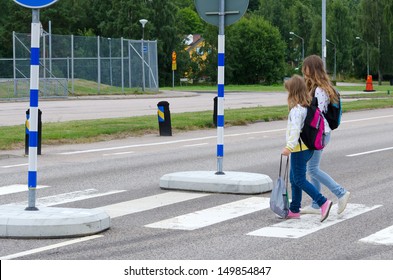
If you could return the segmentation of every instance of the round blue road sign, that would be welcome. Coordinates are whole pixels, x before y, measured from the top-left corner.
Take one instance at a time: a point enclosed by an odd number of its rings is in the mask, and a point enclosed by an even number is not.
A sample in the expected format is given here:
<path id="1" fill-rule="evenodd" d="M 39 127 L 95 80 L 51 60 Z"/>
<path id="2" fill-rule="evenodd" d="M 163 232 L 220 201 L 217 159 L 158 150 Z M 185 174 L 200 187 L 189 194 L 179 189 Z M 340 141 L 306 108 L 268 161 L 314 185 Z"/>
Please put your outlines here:
<path id="1" fill-rule="evenodd" d="M 37 9 L 46 7 L 58 1 L 59 0 L 15 0 L 13 1 L 20 5 L 28 8 Z"/>

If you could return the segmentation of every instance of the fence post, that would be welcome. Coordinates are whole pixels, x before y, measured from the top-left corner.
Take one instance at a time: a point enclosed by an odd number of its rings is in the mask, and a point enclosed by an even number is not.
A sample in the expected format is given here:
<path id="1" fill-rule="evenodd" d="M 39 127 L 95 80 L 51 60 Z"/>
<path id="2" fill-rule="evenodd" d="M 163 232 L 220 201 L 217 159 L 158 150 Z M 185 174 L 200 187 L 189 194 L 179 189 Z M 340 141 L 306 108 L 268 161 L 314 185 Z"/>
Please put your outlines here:
<path id="1" fill-rule="evenodd" d="M 100 36 L 97 36 L 97 69 L 97 81 L 98 93 L 100 93 L 101 76 L 101 69 L 100 52 Z"/>
<path id="2" fill-rule="evenodd" d="M 124 40 L 122 36 L 121 38 L 121 79 L 122 91 L 124 94 Z"/>
<path id="3" fill-rule="evenodd" d="M 72 88 L 72 93 L 74 96 L 74 35 L 71 35 L 71 72 Z"/>

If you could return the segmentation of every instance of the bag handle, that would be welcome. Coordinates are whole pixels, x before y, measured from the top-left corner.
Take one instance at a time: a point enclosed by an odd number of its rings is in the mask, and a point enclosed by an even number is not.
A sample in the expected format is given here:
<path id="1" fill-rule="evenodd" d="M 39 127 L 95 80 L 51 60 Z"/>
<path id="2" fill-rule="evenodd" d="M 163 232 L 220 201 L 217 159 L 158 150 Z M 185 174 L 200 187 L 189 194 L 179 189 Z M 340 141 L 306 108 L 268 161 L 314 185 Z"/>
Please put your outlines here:
<path id="1" fill-rule="evenodd" d="M 288 169 L 289 163 L 289 156 L 285 156 L 287 157 L 284 171 L 284 178 L 286 182 L 288 182 L 289 170 L 288 171 L 289 167 Z M 280 164 L 279 173 L 279 177 L 281 177 L 282 168 L 282 164 L 283 158 L 284 155 L 281 154 Z"/>

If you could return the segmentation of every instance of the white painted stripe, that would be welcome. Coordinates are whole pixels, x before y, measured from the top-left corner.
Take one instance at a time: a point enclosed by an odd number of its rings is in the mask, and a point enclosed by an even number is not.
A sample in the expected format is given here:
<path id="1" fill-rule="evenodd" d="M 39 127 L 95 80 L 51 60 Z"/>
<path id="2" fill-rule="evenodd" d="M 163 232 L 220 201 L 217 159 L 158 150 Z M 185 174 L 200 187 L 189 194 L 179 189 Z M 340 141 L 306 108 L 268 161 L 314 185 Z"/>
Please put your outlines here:
<path id="1" fill-rule="evenodd" d="M 285 238 L 300 238 L 323 229 L 359 215 L 375 209 L 383 205 L 377 205 L 372 207 L 368 207 L 364 205 L 358 204 L 348 204 L 344 213 L 340 215 L 337 214 L 337 205 L 334 205 L 331 210 L 328 219 L 321 223 L 319 215 L 302 215 L 300 219 L 288 219 L 283 222 L 248 233 L 247 235 L 260 236 L 270 237 Z"/>
<path id="2" fill-rule="evenodd" d="M 201 146 L 208 145 L 208 143 L 202 143 L 198 144 L 186 145 L 183 146 L 186 147 L 192 147 Z"/>
<path id="3" fill-rule="evenodd" d="M 28 170 L 31 171 L 37 171 L 37 152 L 38 148 L 36 147 L 29 147 L 29 151 L 28 166 L 29 166 Z"/>
<path id="4" fill-rule="evenodd" d="M 31 74 L 30 83 L 30 89 L 36 90 L 39 89 L 39 65 L 31 65 L 30 68 L 30 76 Z"/>
<path id="5" fill-rule="evenodd" d="M 220 97 L 216 100 L 218 101 L 217 104 L 217 114 L 221 116 L 224 115 L 224 98 Z"/>
<path id="6" fill-rule="evenodd" d="M 28 191 L 27 183 L 26 185 L 20 184 L 14 184 L 16 185 L 12 185 L 1 187 L 0 188 L 0 195 L 6 195 L 20 192 L 27 191 Z M 38 188 L 36 189 L 41 189 L 50 187 L 51 186 L 40 185 L 36 187 Z"/>
<path id="7" fill-rule="evenodd" d="M 65 193 L 57 195 L 38 198 L 36 202 L 36 206 L 43 206 L 47 207 L 66 203 L 79 201 L 94 198 L 99 197 L 125 192 L 125 190 L 117 190 L 101 193 L 96 193 L 99 191 L 95 189 L 87 189 L 87 190 Z M 12 203 L 7 205 L 27 205 L 27 200 L 22 202 Z"/>
<path id="8" fill-rule="evenodd" d="M 32 23 L 31 26 L 31 33 L 32 31 L 31 38 L 31 47 L 35 48 L 39 48 L 40 44 L 40 37 L 41 27 L 41 23 Z"/>
<path id="9" fill-rule="evenodd" d="M 364 238 L 359 240 L 361 242 L 374 244 L 381 245 L 393 245 L 393 226 L 391 226 L 389 227 L 377 232 L 376 233 Z"/>
<path id="10" fill-rule="evenodd" d="M 218 137 L 216 136 L 208 136 L 206 137 L 194 138 L 188 139 L 176 140 L 163 142 L 159 142 L 144 144 L 139 144 L 124 146 L 111 147 L 107 148 L 95 149 L 84 150 L 68 152 L 58 153 L 61 155 L 70 155 L 88 153 L 116 150 L 134 148 L 155 146 L 175 144 L 187 142 L 199 141 L 202 140 L 215 139 Z M 230 134 L 225 135 L 225 137 L 235 137 L 247 135 L 253 135 L 258 134 L 271 133 L 284 131 L 287 129 L 285 128 L 281 129 L 277 129 L 261 131 L 253 132 L 242 133 Z"/>
<path id="11" fill-rule="evenodd" d="M 10 168 L 17 167 L 26 166 L 29 164 L 27 163 L 23 164 L 19 164 L 11 165 L 4 166 L 0 166 L 2 168 Z"/>
<path id="12" fill-rule="evenodd" d="M 120 155 L 131 154 L 136 153 L 134 151 L 131 151 L 127 152 L 121 152 L 117 153 L 103 154 L 103 156 L 107 156 Z"/>
<path id="13" fill-rule="evenodd" d="M 360 122 L 366 121 L 379 119 L 386 118 L 392 118 L 393 116 L 393 115 L 384 115 L 386 116 L 382 116 L 374 117 L 366 118 L 351 120 L 347 120 L 340 122 L 343 123 Z"/>
<path id="14" fill-rule="evenodd" d="M 138 199 L 115 204 L 104 206 L 105 207 L 96 208 L 107 212 L 111 218 L 121 217 L 122 216 L 140 212 L 145 211 L 164 206 L 172 204 L 186 201 L 207 196 L 211 194 L 199 193 L 194 193 L 172 192 L 167 192 L 165 193 L 151 196 Z"/>
<path id="15" fill-rule="evenodd" d="M 90 236 L 84 237 L 71 240 L 51 245 L 39 248 L 26 251 L 10 255 L 0 257 L 0 260 L 9 260 L 14 259 L 25 256 L 50 250 L 75 244 L 78 243 L 87 241 L 102 237 L 104 236 L 102 235 L 92 235 Z"/>
<path id="16" fill-rule="evenodd" d="M 268 208 L 270 199 L 263 197 L 253 197 L 229 203 L 184 215 L 169 219 L 146 225 L 146 227 L 155 228 L 169 229 L 192 230 L 198 229 L 248 214 Z"/>
<path id="17" fill-rule="evenodd" d="M 37 132 L 38 130 L 38 107 L 32 107 L 30 108 L 29 123 L 29 130 L 32 131 Z"/>
<path id="18" fill-rule="evenodd" d="M 219 85 L 223 85 L 225 80 L 225 73 L 224 66 L 218 66 L 218 71 L 217 82 Z"/>
<path id="19" fill-rule="evenodd" d="M 224 127 L 217 127 L 217 144 L 224 144 Z"/>
<path id="20" fill-rule="evenodd" d="M 393 148 L 393 147 L 390 147 L 386 148 L 380 149 L 368 151 L 354 154 L 346 155 L 348 157 L 353 157 L 363 155 L 374 153 L 390 150 L 392 150 Z"/>
<path id="21" fill-rule="evenodd" d="M 225 35 L 218 35 L 218 53 L 225 53 Z"/>

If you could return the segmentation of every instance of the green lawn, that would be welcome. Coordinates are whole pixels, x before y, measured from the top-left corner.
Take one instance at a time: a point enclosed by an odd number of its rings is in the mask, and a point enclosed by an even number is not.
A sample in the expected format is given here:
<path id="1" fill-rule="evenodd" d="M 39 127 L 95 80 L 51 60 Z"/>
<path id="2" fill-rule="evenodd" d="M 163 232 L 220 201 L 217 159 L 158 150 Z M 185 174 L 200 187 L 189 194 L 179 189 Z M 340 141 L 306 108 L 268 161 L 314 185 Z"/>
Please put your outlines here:
<path id="1" fill-rule="evenodd" d="M 84 143 L 124 138 L 131 136 L 140 136 L 146 134 L 158 134 L 158 121 L 156 116 L 141 116 L 139 117 L 104 119 L 75 121 L 52 123 L 43 123 L 42 134 L 42 144 Z M 281 120 L 287 118 L 288 110 L 287 106 L 273 106 L 271 107 L 261 107 L 238 109 L 229 109 L 225 111 L 225 126 L 242 125 L 256 122 L 265 121 Z M 203 129 L 214 129 L 212 111 L 205 111 L 196 113 L 181 113 L 171 114 L 172 126 L 173 132 Z M 6 150 L 24 147 L 25 130 L 23 125 L 11 126 L 0 127 L 0 150 Z M 349 102 L 343 102 L 343 112 L 359 110 L 393 107 L 393 98 L 378 98 L 376 99 L 368 99 Z"/>

